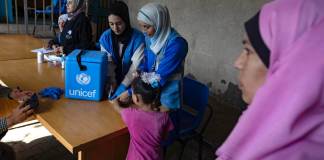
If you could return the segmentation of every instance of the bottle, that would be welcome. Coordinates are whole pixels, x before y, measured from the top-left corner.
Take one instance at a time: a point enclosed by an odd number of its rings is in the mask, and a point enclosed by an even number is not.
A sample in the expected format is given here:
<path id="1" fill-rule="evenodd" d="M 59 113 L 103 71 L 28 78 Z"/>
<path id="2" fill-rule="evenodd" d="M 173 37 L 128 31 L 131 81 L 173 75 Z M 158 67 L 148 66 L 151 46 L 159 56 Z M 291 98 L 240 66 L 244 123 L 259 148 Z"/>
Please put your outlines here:
<path id="1" fill-rule="evenodd" d="M 64 69 L 65 67 L 65 56 L 66 55 L 62 54 L 61 61 L 61 68 Z"/>
<path id="2" fill-rule="evenodd" d="M 44 61 L 44 54 L 40 51 L 38 52 L 37 53 L 37 62 L 39 63 L 43 63 Z"/>

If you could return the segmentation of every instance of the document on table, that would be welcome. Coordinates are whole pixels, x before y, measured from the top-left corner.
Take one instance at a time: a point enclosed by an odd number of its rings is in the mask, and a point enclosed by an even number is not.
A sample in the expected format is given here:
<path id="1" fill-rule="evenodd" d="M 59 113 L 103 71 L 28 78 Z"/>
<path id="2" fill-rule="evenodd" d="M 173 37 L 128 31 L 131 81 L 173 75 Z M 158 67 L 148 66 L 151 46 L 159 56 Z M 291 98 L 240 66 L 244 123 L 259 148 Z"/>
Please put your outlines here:
<path id="1" fill-rule="evenodd" d="M 40 52 L 44 54 L 51 53 L 55 50 L 52 49 L 40 48 L 36 49 L 30 51 L 36 53 Z"/>

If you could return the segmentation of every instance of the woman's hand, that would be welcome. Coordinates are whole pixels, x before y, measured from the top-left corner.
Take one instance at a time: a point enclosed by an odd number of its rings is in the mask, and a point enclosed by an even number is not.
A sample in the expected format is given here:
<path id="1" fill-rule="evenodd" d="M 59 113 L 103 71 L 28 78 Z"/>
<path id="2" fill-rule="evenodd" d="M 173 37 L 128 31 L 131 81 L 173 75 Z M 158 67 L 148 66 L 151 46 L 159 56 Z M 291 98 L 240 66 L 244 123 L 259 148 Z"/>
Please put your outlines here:
<path id="1" fill-rule="evenodd" d="M 63 46 L 59 46 L 53 45 L 53 49 L 54 51 L 53 52 L 57 55 L 59 55 L 63 53 Z"/>
<path id="2" fill-rule="evenodd" d="M 65 22 L 64 21 L 60 21 L 58 24 L 60 32 L 62 32 L 64 27 Z"/>
<path id="3" fill-rule="evenodd" d="M 25 101 L 22 103 L 15 109 L 13 111 L 7 118 L 7 123 L 8 127 L 10 127 L 18 123 L 22 122 L 32 115 L 34 110 L 32 108 L 31 110 L 29 105 L 25 106 Z"/>
<path id="4" fill-rule="evenodd" d="M 17 101 L 25 101 L 31 97 L 34 93 L 35 92 L 29 91 L 24 91 L 18 88 L 14 89 L 13 89 L 9 95 L 11 98 Z"/>

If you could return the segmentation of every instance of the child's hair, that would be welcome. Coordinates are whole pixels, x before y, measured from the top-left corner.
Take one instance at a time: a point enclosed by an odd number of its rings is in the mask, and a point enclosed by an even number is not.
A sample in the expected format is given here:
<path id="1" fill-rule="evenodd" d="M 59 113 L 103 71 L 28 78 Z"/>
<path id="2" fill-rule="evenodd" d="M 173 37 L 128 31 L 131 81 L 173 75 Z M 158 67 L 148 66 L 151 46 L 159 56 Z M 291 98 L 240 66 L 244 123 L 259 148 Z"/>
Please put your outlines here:
<path id="1" fill-rule="evenodd" d="M 141 95 L 141 97 L 144 103 L 147 104 L 151 104 L 151 109 L 154 111 L 160 111 L 160 110 L 159 106 L 161 105 L 160 102 L 160 90 L 157 88 L 153 88 L 150 83 L 145 83 L 140 77 L 136 77 L 132 83 L 133 94 L 137 94 Z"/>

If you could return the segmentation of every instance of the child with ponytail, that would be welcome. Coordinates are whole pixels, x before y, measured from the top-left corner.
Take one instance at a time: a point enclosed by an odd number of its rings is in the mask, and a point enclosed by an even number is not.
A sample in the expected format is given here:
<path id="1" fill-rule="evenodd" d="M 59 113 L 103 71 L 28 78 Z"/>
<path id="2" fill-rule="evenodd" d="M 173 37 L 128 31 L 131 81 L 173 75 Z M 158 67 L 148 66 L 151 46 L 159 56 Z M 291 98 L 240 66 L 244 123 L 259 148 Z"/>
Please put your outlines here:
<path id="1" fill-rule="evenodd" d="M 142 73 L 132 82 L 132 91 L 133 93 L 131 99 L 132 103 L 128 104 L 123 103 L 117 98 L 113 101 L 115 110 L 119 112 L 128 128 L 130 135 L 130 143 L 127 156 L 127 160 L 142 160 L 146 159 L 155 160 L 163 160 L 161 141 L 165 139 L 169 131 L 173 129 L 172 123 L 167 112 L 160 112 L 160 91 L 155 85 L 156 80 L 154 80 L 157 76 L 149 74 Z"/>

